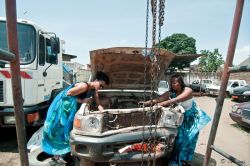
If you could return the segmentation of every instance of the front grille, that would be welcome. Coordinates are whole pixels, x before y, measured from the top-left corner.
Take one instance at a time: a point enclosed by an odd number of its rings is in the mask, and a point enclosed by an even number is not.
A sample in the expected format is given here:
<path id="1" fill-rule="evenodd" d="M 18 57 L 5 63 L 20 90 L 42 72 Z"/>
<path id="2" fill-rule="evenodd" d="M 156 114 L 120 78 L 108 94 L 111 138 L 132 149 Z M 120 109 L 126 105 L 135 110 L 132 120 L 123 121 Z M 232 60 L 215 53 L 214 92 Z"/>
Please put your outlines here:
<path id="1" fill-rule="evenodd" d="M 4 102 L 4 81 L 0 81 L 0 102 Z"/>
<path id="2" fill-rule="evenodd" d="M 105 115 L 103 121 L 104 119 L 103 131 L 114 130 L 128 127 L 132 127 L 148 125 L 153 125 L 157 124 L 161 116 L 162 112 L 162 110 L 160 109 L 156 111 L 156 115 L 155 112 L 148 112 L 144 111 L 127 113 L 117 114 L 107 114 Z M 144 117 L 143 115 L 144 112 Z"/>
<path id="3" fill-rule="evenodd" d="M 242 117 L 246 119 L 250 120 L 250 110 L 248 109 L 243 109 L 242 112 Z"/>

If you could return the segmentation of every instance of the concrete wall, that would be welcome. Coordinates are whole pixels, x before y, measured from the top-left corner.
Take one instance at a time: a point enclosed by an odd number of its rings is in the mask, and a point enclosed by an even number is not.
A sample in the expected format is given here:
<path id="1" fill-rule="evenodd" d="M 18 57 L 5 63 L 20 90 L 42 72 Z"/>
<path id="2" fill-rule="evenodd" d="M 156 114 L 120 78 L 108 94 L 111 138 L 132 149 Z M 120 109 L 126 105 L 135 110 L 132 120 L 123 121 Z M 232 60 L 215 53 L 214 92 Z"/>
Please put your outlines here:
<path id="1" fill-rule="evenodd" d="M 213 81 L 215 83 L 219 82 L 220 80 L 219 75 L 216 73 L 206 73 L 194 72 L 190 72 L 190 73 L 187 71 L 182 72 L 180 71 L 181 72 L 176 72 L 172 74 L 168 74 L 165 76 L 165 80 L 167 80 L 169 82 L 172 75 L 174 74 L 178 74 L 182 75 L 182 76 L 184 80 L 185 84 L 189 85 L 190 84 L 195 80 L 204 79 L 209 79 Z"/>
<path id="2" fill-rule="evenodd" d="M 231 73 L 230 75 L 230 79 L 239 79 L 246 80 L 247 83 L 250 84 L 250 72 L 240 72 L 238 73 Z"/>
<path id="3" fill-rule="evenodd" d="M 192 83 L 194 80 L 205 79 L 209 79 L 213 81 L 213 83 L 219 83 L 221 80 L 222 72 L 218 73 L 209 73 L 191 72 L 176 72 L 175 74 L 177 73 L 183 76 L 184 81 L 187 85 Z M 242 72 L 238 73 L 231 73 L 229 79 L 239 80 L 238 79 L 246 80 L 247 83 L 250 84 L 250 72 Z M 169 83 L 170 78 L 173 74 L 167 74 L 165 77 L 165 81 L 166 79 Z"/>

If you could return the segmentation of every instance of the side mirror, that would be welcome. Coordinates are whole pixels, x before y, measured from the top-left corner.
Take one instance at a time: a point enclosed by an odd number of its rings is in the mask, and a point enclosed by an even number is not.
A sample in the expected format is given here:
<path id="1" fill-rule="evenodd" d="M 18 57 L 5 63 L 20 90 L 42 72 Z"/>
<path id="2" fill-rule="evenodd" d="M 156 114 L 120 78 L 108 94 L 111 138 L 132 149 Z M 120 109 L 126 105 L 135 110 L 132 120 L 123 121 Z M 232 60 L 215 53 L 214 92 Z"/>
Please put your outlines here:
<path id="1" fill-rule="evenodd" d="M 57 54 L 60 52 L 60 42 L 58 37 L 51 37 L 50 39 L 51 45 L 51 49 L 52 53 Z"/>

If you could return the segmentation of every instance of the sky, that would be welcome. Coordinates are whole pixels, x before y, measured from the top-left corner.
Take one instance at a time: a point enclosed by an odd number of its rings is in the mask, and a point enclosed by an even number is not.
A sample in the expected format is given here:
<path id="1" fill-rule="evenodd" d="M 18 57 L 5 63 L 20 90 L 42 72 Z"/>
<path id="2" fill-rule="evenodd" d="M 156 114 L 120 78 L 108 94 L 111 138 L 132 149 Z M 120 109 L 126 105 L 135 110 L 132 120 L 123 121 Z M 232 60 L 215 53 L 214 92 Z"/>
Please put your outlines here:
<path id="1" fill-rule="evenodd" d="M 17 17 L 33 21 L 48 31 L 56 33 L 59 37 L 65 41 L 65 52 L 73 55 L 77 55 L 77 59 L 72 61 L 84 64 L 89 63 L 89 51 L 97 49 L 113 47 L 145 47 L 146 21 L 146 0 L 89 0 L 87 1 L 81 0 L 17 0 Z M 233 20 L 234 13 L 236 5 L 236 0 L 166 0 L 165 7 L 164 23 L 161 35 L 162 39 L 175 33 L 183 33 L 196 39 L 196 43 L 197 53 L 204 49 L 212 51 L 217 47 L 225 60 L 229 43 Z M 233 64 L 236 65 L 246 59 L 250 56 L 250 0 L 245 0 L 242 18 L 239 33 Z M 5 17 L 5 0 L 0 0 L 0 16 Z M 151 19 L 149 19 L 149 37 L 148 46 L 152 46 L 152 33 L 151 29 L 152 25 Z M 151 11 L 148 16 L 151 18 Z"/>

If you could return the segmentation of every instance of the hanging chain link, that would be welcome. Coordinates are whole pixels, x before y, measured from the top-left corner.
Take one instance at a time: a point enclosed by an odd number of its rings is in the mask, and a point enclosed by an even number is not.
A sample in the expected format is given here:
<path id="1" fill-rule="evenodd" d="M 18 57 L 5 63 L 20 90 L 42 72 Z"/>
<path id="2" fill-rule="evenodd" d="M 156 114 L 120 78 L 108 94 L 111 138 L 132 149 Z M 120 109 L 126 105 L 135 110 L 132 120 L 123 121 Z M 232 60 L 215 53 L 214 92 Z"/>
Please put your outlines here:
<path id="1" fill-rule="evenodd" d="M 153 19 L 152 36 L 152 48 L 151 53 L 153 54 L 153 58 L 150 60 L 152 61 L 151 66 L 151 78 L 150 82 L 151 84 L 150 88 L 151 92 L 150 102 L 149 121 L 149 129 L 148 127 L 149 132 L 148 145 L 147 144 L 148 159 L 147 157 L 148 166 L 150 166 L 154 163 L 152 163 L 152 158 L 151 153 L 153 150 L 154 146 L 153 142 L 154 142 L 155 137 L 153 137 L 153 132 L 152 134 L 153 126 L 153 111 L 154 113 L 153 106 L 153 101 L 155 90 L 155 53 L 156 34 L 157 16 L 157 0 L 151 0 L 152 12 Z"/>
<path id="2" fill-rule="evenodd" d="M 148 166 L 154 165 L 155 166 L 156 162 L 155 158 L 156 152 L 155 148 L 156 146 L 157 121 L 157 108 L 153 107 L 153 99 L 157 97 L 156 95 L 157 83 L 159 82 L 160 60 L 160 48 L 159 44 L 158 45 L 158 49 L 157 50 L 156 45 L 157 13 L 157 0 L 151 0 L 152 14 L 153 18 L 152 35 L 152 47 L 151 51 L 148 56 L 148 25 L 149 15 L 148 17 L 149 9 L 149 0 L 147 0 L 146 21 L 146 30 L 145 51 L 146 57 L 149 56 L 153 56 L 153 58 L 151 58 L 151 72 L 150 77 L 151 75 L 150 84 L 151 95 L 150 98 L 150 110 L 146 113 L 145 108 L 145 106 L 143 106 L 143 124 L 142 145 L 142 156 L 141 160 L 142 160 L 141 166 L 143 166 L 144 155 L 143 146 L 145 142 L 145 117 L 147 113 L 148 116 L 149 114 L 149 128 L 148 126 L 149 136 L 147 142 L 147 152 L 148 156 L 147 160 Z M 159 9 L 158 20 L 159 26 L 158 43 L 161 43 L 160 42 L 161 38 L 161 26 L 163 25 L 164 17 L 165 0 L 160 0 L 159 5 Z M 146 93 L 147 75 L 147 58 L 145 58 L 144 63 L 144 101 L 146 100 L 145 91 Z M 153 131 L 153 125 L 155 126 L 154 129 L 154 134 L 152 133 Z M 154 152 L 154 156 L 151 155 L 152 152 Z M 153 163 L 152 160 L 152 156 L 153 158 Z M 153 120 L 154 117 L 154 122 Z"/>
<path id="3" fill-rule="evenodd" d="M 159 21 L 158 19 L 159 24 L 158 29 L 158 47 L 156 55 L 157 66 L 156 69 L 156 83 L 159 83 L 160 79 L 160 75 L 158 74 L 160 74 L 161 66 L 160 49 L 161 35 L 161 27 L 163 26 L 164 16 L 165 12 L 164 14 L 165 4 L 165 0 L 160 0 L 159 5 L 159 13 L 158 17 Z M 155 121 L 154 136 L 155 140 L 154 138 L 154 147 L 156 146 L 157 142 L 156 138 L 157 132 L 157 121 L 159 112 L 157 111 L 158 109 L 156 104 L 155 117 Z M 153 165 L 155 166 L 156 164 L 156 157 L 155 159 L 156 154 L 156 150 L 154 150 Z"/>
<path id="4" fill-rule="evenodd" d="M 153 45 L 152 49 L 155 45 L 156 41 L 156 30 L 157 24 L 156 26 L 157 22 L 157 0 L 151 0 L 152 10 L 153 21 L 152 34 L 152 47 Z"/>
<path id="5" fill-rule="evenodd" d="M 165 7 L 165 0 L 160 0 L 159 7 L 159 28 L 160 30 L 161 26 L 163 26 L 164 21 Z M 161 33 L 159 31 L 159 37 Z"/>
<path id="6" fill-rule="evenodd" d="M 145 165 L 144 164 L 144 148 L 143 148 L 145 141 L 145 107 L 143 104 L 143 127 L 142 131 L 143 130 L 142 136 L 141 153 L 142 153 L 141 160 L 141 166 Z M 146 26 L 145 43 L 145 57 L 146 57 L 147 57 L 148 41 L 148 29 L 149 13 L 149 0 L 147 0 L 146 17 Z M 144 57 L 144 93 L 143 100 L 146 101 L 146 89 L 147 73 L 146 75 L 147 71 L 147 61 Z"/>

